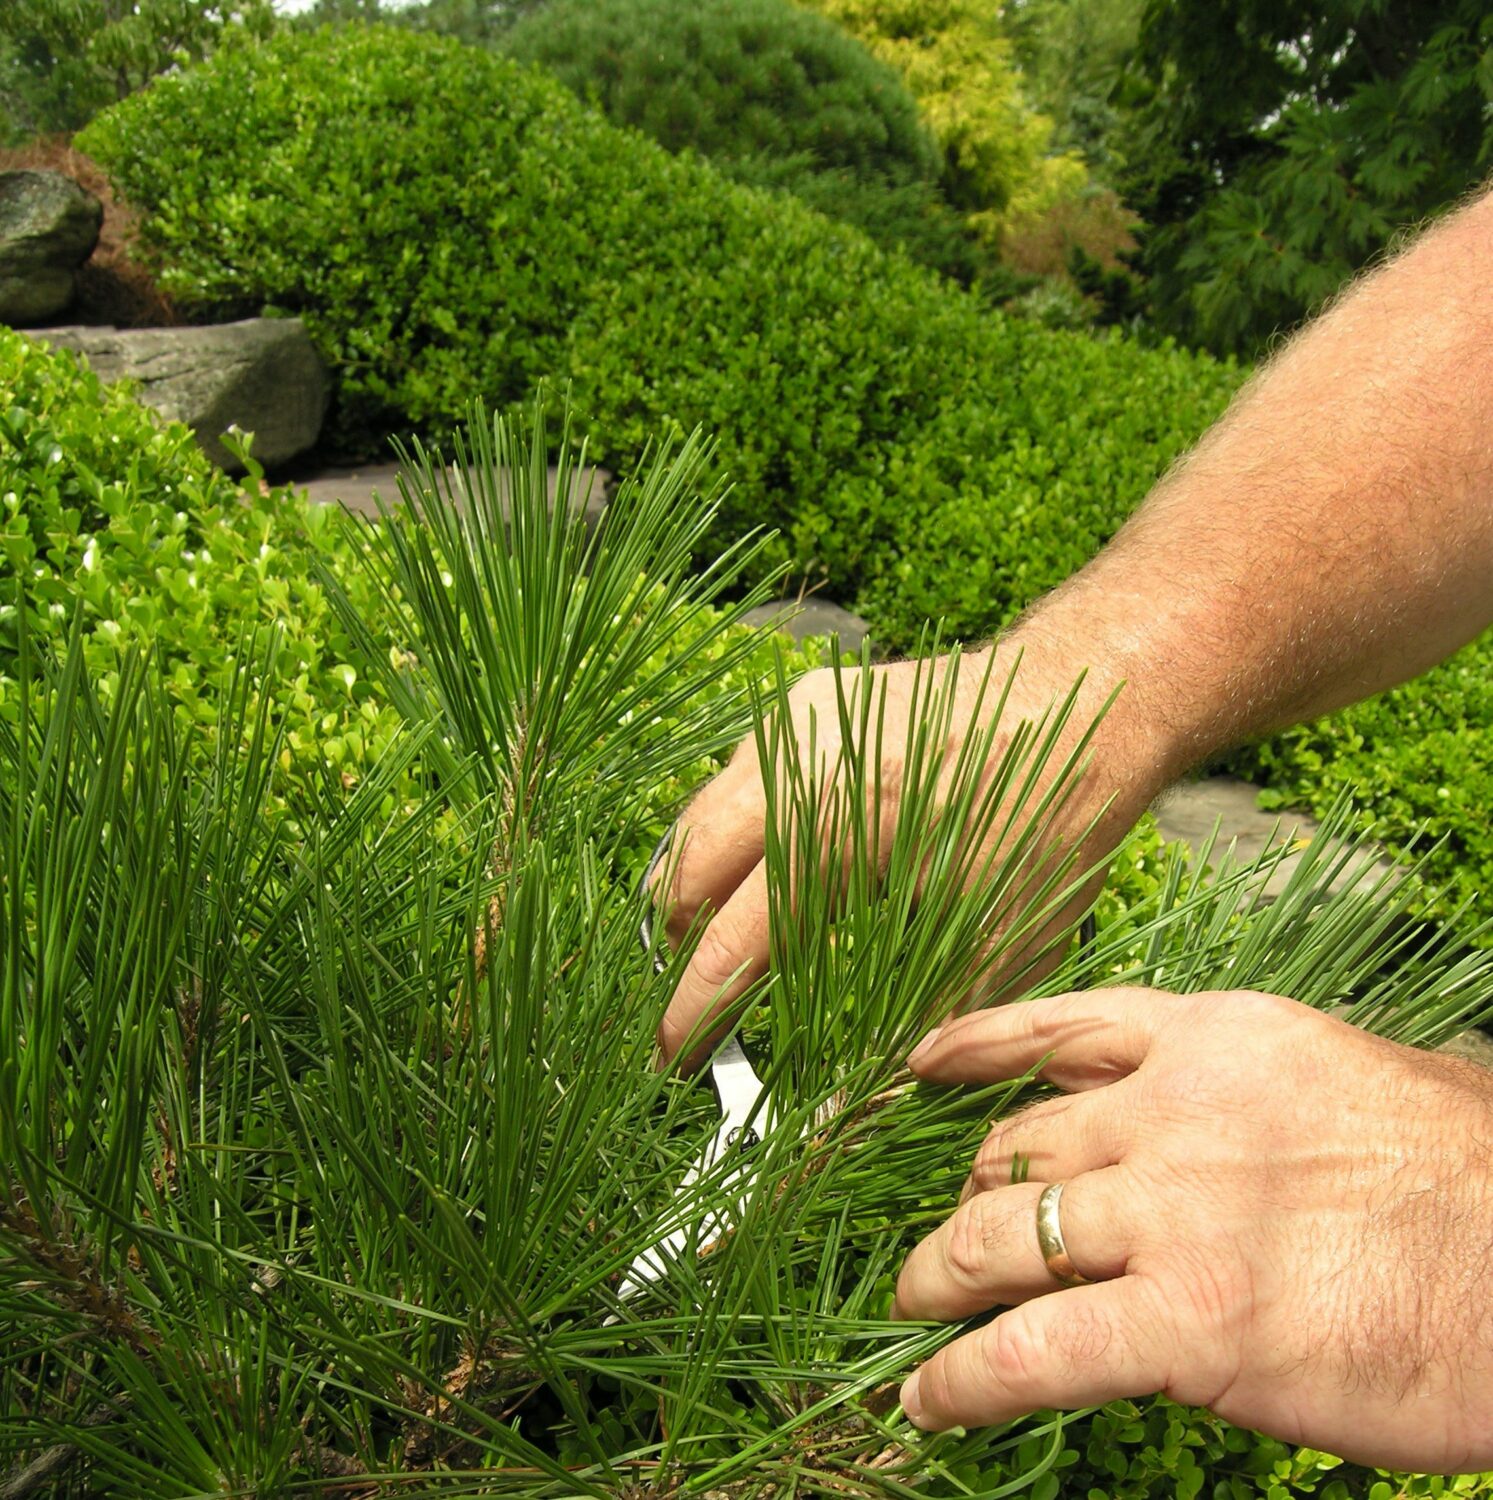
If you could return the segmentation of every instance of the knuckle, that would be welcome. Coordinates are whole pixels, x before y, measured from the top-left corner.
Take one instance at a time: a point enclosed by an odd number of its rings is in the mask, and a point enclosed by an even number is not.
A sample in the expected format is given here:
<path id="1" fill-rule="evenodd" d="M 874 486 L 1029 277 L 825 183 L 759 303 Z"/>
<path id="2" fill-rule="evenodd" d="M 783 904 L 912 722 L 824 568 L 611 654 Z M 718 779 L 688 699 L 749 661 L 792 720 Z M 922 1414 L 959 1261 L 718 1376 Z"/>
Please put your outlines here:
<path id="1" fill-rule="evenodd" d="M 795 712 L 823 702 L 827 691 L 832 692 L 833 675 L 828 669 L 818 668 L 804 674 L 789 689 L 787 698 L 790 708 Z"/>
<path id="2" fill-rule="evenodd" d="M 1050 1356 L 1058 1361 L 1066 1372 L 1103 1368 L 1110 1362 L 1117 1335 L 1112 1322 L 1085 1312 L 1074 1312 L 1048 1329 L 1047 1346 Z"/>
<path id="3" fill-rule="evenodd" d="M 1007 1175 L 1002 1173 L 1000 1155 L 987 1147 L 982 1147 L 972 1163 L 969 1172 L 969 1185 L 977 1192 L 987 1192 L 1005 1184 Z"/>
<path id="4" fill-rule="evenodd" d="M 992 1221 L 990 1196 L 981 1194 L 971 1199 L 956 1210 L 949 1221 L 949 1231 L 945 1254 L 950 1270 L 963 1282 L 978 1284 L 983 1278 L 989 1263 L 992 1246 L 999 1236 L 998 1226 Z"/>
<path id="5" fill-rule="evenodd" d="M 1030 1320 L 1019 1309 L 997 1318 L 988 1328 L 987 1335 L 980 1343 L 985 1375 L 999 1388 L 1015 1390 L 1028 1387 L 1035 1383 L 1046 1361 L 1046 1347 Z"/>
<path id="6" fill-rule="evenodd" d="M 1296 1001 L 1271 993 L 1247 989 L 1240 989 L 1207 996 L 1208 1010 L 1214 1020 L 1224 1020 L 1252 1025 L 1276 1025 L 1299 1016 L 1305 1009 Z"/>
<path id="7" fill-rule="evenodd" d="M 1002 1129 L 991 1133 L 979 1148 L 972 1162 L 969 1175 L 972 1183 L 981 1191 L 986 1191 L 1009 1184 L 1011 1169 L 1007 1132 Z"/>
<path id="8" fill-rule="evenodd" d="M 702 932 L 691 961 L 690 968 L 700 987 L 711 992 L 721 989 L 735 977 L 743 962 L 739 944 L 725 923 L 725 919 L 719 917 Z"/>

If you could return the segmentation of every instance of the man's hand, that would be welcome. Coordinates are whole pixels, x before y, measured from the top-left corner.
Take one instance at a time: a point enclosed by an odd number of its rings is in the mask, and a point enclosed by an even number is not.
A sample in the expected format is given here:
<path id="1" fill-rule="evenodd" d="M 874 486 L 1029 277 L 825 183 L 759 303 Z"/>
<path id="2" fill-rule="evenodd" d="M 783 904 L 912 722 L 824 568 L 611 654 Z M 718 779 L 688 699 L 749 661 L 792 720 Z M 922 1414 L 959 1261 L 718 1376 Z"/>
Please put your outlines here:
<path id="1" fill-rule="evenodd" d="M 1047 1059 L 1042 1075 L 1067 1092 L 1000 1122 L 978 1153 L 958 1211 L 914 1250 L 898 1279 L 896 1312 L 904 1318 L 957 1320 L 1000 1304 L 1013 1308 L 943 1349 L 903 1385 L 903 1407 L 925 1429 L 1000 1423 L 1040 1408 L 1070 1408 L 1159 1392 L 1282 1439 L 1376 1466 L 1439 1472 L 1493 1467 L 1493 1306 L 1487 1269 L 1493 1230 L 1493 1076 L 1475 1065 L 1389 1043 L 1285 998 L 1250 993 L 1174 994 L 1115 989 L 1045 999 L 961 1017 L 926 1038 L 911 1063 L 923 1080 L 967 1084 L 1018 1077 Z M 1075 1268 L 1095 1285 L 1060 1290 L 1038 1251 L 1035 1208 L 1044 1184 L 1060 1181 L 1062 1233 Z M 1030 1180 L 1012 1186 L 1014 1155 L 1029 1161 Z"/>
<path id="2" fill-rule="evenodd" d="M 676 837 L 681 851 L 669 900 L 668 929 L 676 943 L 702 915 L 709 920 L 660 1026 L 659 1043 L 665 1060 L 672 1059 L 702 1024 L 723 1011 L 766 971 L 769 955 L 769 905 L 764 847 L 767 800 L 754 737 L 740 744 L 726 769 L 699 794 L 680 821 Z M 1093 740 L 1093 765 L 1056 821 L 1046 853 L 1070 843 L 1105 809 L 1102 820 L 1078 853 L 1078 869 L 1097 863 L 1114 848 L 1166 782 L 1171 767 L 1132 695 L 1122 692 Z M 996 710 L 1007 676 L 1020 660 L 993 748 L 990 774 L 1021 720 L 1036 721 L 1059 705 L 1085 671 L 1085 655 L 1058 651 L 1012 638 L 1000 645 L 982 701 L 979 687 L 990 664 L 988 651 L 961 656 L 953 719 L 942 756 L 945 775 L 950 774 L 966 738 L 980 731 Z M 881 804 L 865 814 L 880 820 L 880 848 L 889 849 L 905 778 L 903 759 L 910 719 L 926 702 L 929 670 L 941 685 L 953 658 L 927 663 L 904 662 L 871 669 L 871 691 L 886 696 L 881 722 Z M 835 673 L 823 669 L 806 675 L 790 690 L 791 735 L 806 760 L 811 736 L 821 765 L 834 766 L 841 747 Z M 1063 742 L 1070 747 L 1088 729 L 1120 675 L 1114 660 L 1093 671 L 1083 685 Z M 1064 755 L 1050 755 L 1046 780 L 1051 782 Z M 848 670 L 843 677 L 848 690 L 857 676 Z M 1091 900 L 1092 888 L 1069 909 Z"/>

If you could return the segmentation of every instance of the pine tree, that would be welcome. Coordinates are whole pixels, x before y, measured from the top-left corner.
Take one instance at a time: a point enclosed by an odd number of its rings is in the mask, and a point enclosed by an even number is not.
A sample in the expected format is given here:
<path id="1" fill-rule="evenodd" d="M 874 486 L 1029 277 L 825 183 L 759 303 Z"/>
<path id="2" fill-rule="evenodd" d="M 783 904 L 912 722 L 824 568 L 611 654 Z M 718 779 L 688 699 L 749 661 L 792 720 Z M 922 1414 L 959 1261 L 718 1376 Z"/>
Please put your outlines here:
<path id="1" fill-rule="evenodd" d="M 342 608 L 409 730 L 353 789 L 334 777 L 302 794 L 295 822 L 263 817 L 281 732 L 255 685 L 270 675 L 274 638 L 242 641 L 225 687 L 229 710 L 205 769 L 163 696 L 155 661 L 136 654 L 106 702 L 83 671 L 77 636 L 58 660 L 37 659 L 22 630 L 17 699 L 0 732 L 0 1448 L 2 1493 L 678 1495 L 964 1495 L 1036 1478 L 1059 1451 L 1062 1424 L 1038 1418 L 1007 1431 L 920 1437 L 895 1408 L 898 1378 L 955 1330 L 889 1321 L 890 1281 L 912 1240 L 947 1210 L 987 1123 L 1032 1091 L 1030 1079 L 966 1093 L 913 1086 L 906 1050 L 991 965 L 1044 948 L 1059 964 L 1039 990 L 1113 982 L 1275 988 L 1409 1042 L 1435 1042 L 1493 998 L 1493 960 L 1404 920 L 1419 891 L 1338 842 L 1309 849 L 1273 905 L 1261 893 L 1283 850 L 1244 868 L 1171 862 L 1160 888 L 1077 947 L 1051 922 L 1087 873 L 1036 851 L 1080 764 L 1053 756 L 1071 699 L 1036 724 L 995 726 L 940 783 L 939 730 L 951 703 L 930 672 L 906 754 L 904 813 L 887 848 L 852 810 L 875 791 L 881 728 L 869 665 L 841 671 L 839 751 L 822 765 L 786 737 L 787 672 L 762 689 L 710 694 L 756 644 L 731 626 L 764 590 L 722 606 L 755 544 L 695 570 L 715 500 L 696 491 L 710 454 L 698 440 L 656 459 L 590 534 L 574 498 L 580 473 L 567 447 L 555 509 L 545 504 L 544 431 L 525 442 L 479 416 L 451 469 L 419 454 L 406 505 L 362 534 L 381 603 Z M 707 1088 L 653 1064 L 654 1027 L 691 939 L 656 965 L 640 941 L 645 853 L 671 812 L 662 794 L 754 725 L 772 774 L 767 856 L 774 913 L 774 967 L 737 1019 L 770 1085 L 748 1171 L 732 1156 L 682 1187 L 718 1116 Z M 626 1300 L 616 1290 L 634 1256 L 677 1227 L 686 1247 L 659 1283 Z M 988 866 L 967 853 L 999 819 L 1008 833 Z M 826 837 L 845 853 L 831 872 L 818 853 Z"/>

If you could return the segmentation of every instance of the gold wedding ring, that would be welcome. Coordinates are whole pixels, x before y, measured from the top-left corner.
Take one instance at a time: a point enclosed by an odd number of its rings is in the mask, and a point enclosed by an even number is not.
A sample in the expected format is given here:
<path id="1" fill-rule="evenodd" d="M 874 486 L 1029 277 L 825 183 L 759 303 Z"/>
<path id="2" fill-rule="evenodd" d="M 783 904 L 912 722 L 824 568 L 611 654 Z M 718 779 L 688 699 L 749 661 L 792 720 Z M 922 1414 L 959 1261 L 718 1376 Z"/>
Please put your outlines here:
<path id="1" fill-rule="evenodd" d="M 1060 1202 L 1065 1183 L 1056 1182 L 1045 1187 L 1039 1198 L 1037 1208 L 1037 1234 L 1039 1246 L 1045 1265 L 1052 1276 L 1065 1287 L 1076 1287 L 1090 1284 L 1088 1279 L 1078 1272 L 1067 1250 L 1060 1226 Z"/>

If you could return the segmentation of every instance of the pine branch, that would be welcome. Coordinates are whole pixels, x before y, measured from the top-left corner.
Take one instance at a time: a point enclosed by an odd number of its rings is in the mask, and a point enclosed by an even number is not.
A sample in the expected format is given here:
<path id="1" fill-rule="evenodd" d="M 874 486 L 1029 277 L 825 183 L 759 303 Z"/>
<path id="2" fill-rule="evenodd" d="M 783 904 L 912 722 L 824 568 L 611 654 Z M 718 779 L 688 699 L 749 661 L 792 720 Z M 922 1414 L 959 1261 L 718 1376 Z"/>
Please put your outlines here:
<path id="1" fill-rule="evenodd" d="M 1013 1494 L 1053 1462 L 1054 1424 L 927 1440 L 886 1406 L 901 1375 L 952 1335 L 888 1320 L 889 1285 L 912 1242 L 945 1217 L 987 1127 L 1028 1097 L 1028 1080 L 967 1092 L 909 1086 L 899 1063 L 929 1013 L 961 1000 L 989 964 L 1058 964 L 1044 988 L 1120 983 L 1277 988 L 1406 1040 L 1424 1041 L 1493 1004 L 1493 957 L 1417 920 L 1419 885 L 1381 881 L 1354 851 L 1345 810 L 1266 905 L 1278 852 L 1249 865 L 1174 857 L 1106 903 L 1097 941 L 1077 952 L 1067 941 L 1081 868 L 1049 848 L 1083 755 L 1070 701 L 1033 726 L 1000 725 L 947 766 L 948 700 L 925 675 L 909 743 L 886 745 L 869 668 L 841 673 L 832 767 L 807 766 L 781 727 L 758 735 L 772 800 L 766 828 L 774 968 L 743 1003 L 740 1027 L 770 1088 L 750 1173 L 727 1159 L 683 1184 L 719 1116 L 706 1090 L 652 1066 L 653 1028 L 696 938 L 674 945 L 663 976 L 639 943 L 642 859 L 672 804 L 745 729 L 750 692 L 735 682 L 760 638 L 726 633 L 740 606 L 714 608 L 731 562 L 700 579 L 689 558 L 710 499 L 691 493 L 680 454 L 634 486 L 594 545 L 549 514 L 533 451 L 498 429 L 468 450 L 470 513 L 440 494 L 359 550 L 380 602 L 350 622 L 359 680 L 381 679 L 412 725 L 357 788 L 308 789 L 295 806 L 296 836 L 266 846 L 258 830 L 276 738 L 243 703 L 205 780 L 145 706 L 143 662 L 121 698 L 97 702 L 78 655 L 0 721 L 0 1124 L 16 1182 L 0 1205 L 0 1234 L 35 1281 L 0 1286 L 0 1396 L 21 1431 L 81 1402 L 65 1372 L 104 1369 L 119 1390 L 96 1437 L 73 1424 L 98 1481 L 129 1500 L 216 1487 L 554 1496 L 962 1493 L 960 1474 L 988 1473 Z M 687 1245 L 662 1283 L 619 1305 L 614 1290 L 637 1254 L 682 1227 Z M 905 765 L 902 826 L 884 838 L 865 820 L 888 749 Z M 70 1461 L 65 1443 L 32 1457 L 0 1482 L 43 1486 Z M 782 727 L 790 670 L 758 693 L 764 722 Z M 516 473 L 511 520 L 497 505 L 502 454 Z M 386 1454 L 398 1473 L 367 1474 L 345 1449 Z"/>
<path id="2" fill-rule="evenodd" d="M 76 1442 L 64 1442 L 49 1447 L 33 1458 L 22 1462 L 0 1478 L 0 1500 L 27 1500 L 53 1481 L 60 1478 L 67 1468 L 80 1457 L 82 1451 Z M 116 1401 L 101 1403 L 84 1417 L 79 1425 L 86 1429 L 101 1427 L 123 1416 L 132 1404 L 127 1397 Z"/>
<path id="3" fill-rule="evenodd" d="M 25 1196 L 14 1189 L 0 1201 L 0 1229 L 19 1245 L 32 1264 L 47 1276 L 49 1289 L 55 1299 L 82 1319 L 108 1341 L 123 1344 L 139 1355 L 147 1356 L 160 1345 L 160 1338 L 132 1309 L 117 1288 L 107 1284 L 85 1242 L 49 1216 L 47 1223 L 40 1219 Z"/>

